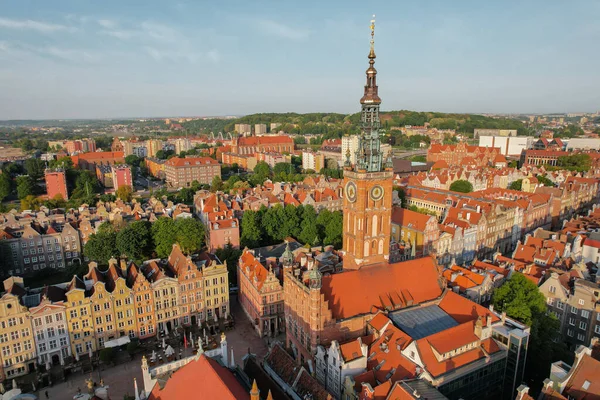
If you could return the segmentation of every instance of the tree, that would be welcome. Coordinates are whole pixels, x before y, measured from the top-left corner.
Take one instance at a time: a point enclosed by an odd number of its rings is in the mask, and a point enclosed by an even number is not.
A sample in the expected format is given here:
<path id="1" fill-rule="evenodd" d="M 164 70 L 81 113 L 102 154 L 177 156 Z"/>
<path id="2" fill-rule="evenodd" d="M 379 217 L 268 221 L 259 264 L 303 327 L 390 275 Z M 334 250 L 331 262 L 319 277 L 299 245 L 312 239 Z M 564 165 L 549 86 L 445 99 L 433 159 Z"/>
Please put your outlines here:
<path id="1" fill-rule="evenodd" d="M 340 211 L 332 212 L 326 209 L 322 209 L 318 215 L 316 222 L 320 240 L 323 245 L 333 245 L 337 248 L 341 248 L 342 242 L 342 233 L 343 217 Z"/>
<path id="2" fill-rule="evenodd" d="M 175 221 L 176 233 L 175 241 L 179 244 L 183 252 L 190 254 L 200 250 L 204 244 L 205 232 L 202 222 L 194 218 L 180 218 Z"/>
<path id="3" fill-rule="evenodd" d="M 131 154 L 125 157 L 125 163 L 133 167 L 139 167 L 142 160 L 141 158 L 134 154 Z"/>
<path id="4" fill-rule="evenodd" d="M 35 182 L 33 178 L 27 175 L 22 176 L 18 176 L 16 181 L 17 183 L 17 195 L 20 200 L 28 196 L 35 194 Z"/>
<path id="5" fill-rule="evenodd" d="M 469 193 L 473 191 L 473 186 L 469 181 L 463 180 L 457 180 L 451 184 L 449 189 L 452 191 L 465 193 Z"/>
<path id="6" fill-rule="evenodd" d="M 495 291 L 493 299 L 494 308 L 500 312 L 505 312 L 509 316 L 531 327 L 525 372 L 526 380 L 533 380 L 539 385 L 543 379 L 549 375 L 550 363 L 562 359 L 568 360 L 569 354 L 565 345 L 557 340 L 560 334 L 560 323 L 555 316 L 546 313 L 546 301 L 544 296 L 539 290 L 536 284 L 529 280 L 521 273 L 515 272 L 507 282 Z"/>
<path id="7" fill-rule="evenodd" d="M 395 186 L 393 189 L 396 191 L 400 200 L 402 209 L 403 208 L 406 208 L 406 194 L 403 188 L 399 187 L 400 186 Z"/>
<path id="8" fill-rule="evenodd" d="M 514 160 L 508 163 L 508 167 L 511 168 L 518 168 L 518 161 Z"/>
<path id="9" fill-rule="evenodd" d="M 159 258 L 166 258 L 170 254 L 173 245 L 176 241 L 175 234 L 176 229 L 174 220 L 165 216 L 160 218 L 159 218 L 152 224 L 151 231 L 156 253 Z"/>
<path id="10" fill-rule="evenodd" d="M 214 176 L 211 183 L 211 191 L 214 192 L 218 191 L 223 190 L 223 184 L 222 180 L 220 176 Z"/>
<path id="11" fill-rule="evenodd" d="M 68 156 L 64 156 L 59 158 L 55 160 L 50 161 L 49 166 L 51 168 L 62 168 L 66 170 L 74 169 L 73 168 L 74 166 L 71 157 Z"/>
<path id="12" fill-rule="evenodd" d="M 50 209 L 65 208 L 66 206 L 66 201 L 63 197 L 61 193 L 57 193 L 52 199 L 48 199 L 45 203 L 46 207 Z"/>
<path id="13" fill-rule="evenodd" d="M 40 202 L 38 198 L 37 198 L 33 195 L 29 195 L 22 199 L 21 200 L 21 210 L 38 210 L 40 205 Z"/>
<path id="14" fill-rule="evenodd" d="M 110 347 L 100 350 L 99 357 L 100 361 L 105 364 L 108 364 L 112 362 L 114 358 L 115 354 L 114 353 L 114 348 Z"/>
<path id="15" fill-rule="evenodd" d="M 176 196 L 178 200 L 179 201 L 183 203 L 188 203 L 186 204 L 192 203 L 195 191 L 193 189 L 189 188 L 182 188 L 177 194 Z"/>
<path id="16" fill-rule="evenodd" d="M 118 256 L 117 241 L 117 233 L 114 229 L 111 224 L 105 223 L 98 228 L 98 232 L 91 235 L 84 247 L 84 255 L 90 259 L 105 266 L 110 258 Z"/>
<path id="17" fill-rule="evenodd" d="M 133 194 L 133 190 L 131 186 L 129 185 L 120 185 L 116 192 L 116 196 L 120 199 L 125 202 L 130 202 L 132 199 Z"/>
<path id="18" fill-rule="evenodd" d="M 311 245 L 315 244 L 318 238 L 317 223 L 317 215 L 315 210 L 313 206 L 308 205 L 303 207 L 302 214 L 302 221 L 300 224 L 300 232 L 298 238 L 303 244 L 307 244 Z"/>
<path id="19" fill-rule="evenodd" d="M 545 186 L 552 187 L 554 187 L 554 183 L 548 178 L 544 175 L 537 175 L 536 177 L 540 183 L 541 183 Z"/>
<path id="20" fill-rule="evenodd" d="M 98 181 L 96 177 L 92 172 L 84 170 L 80 170 L 77 174 L 75 181 L 75 188 L 71 194 L 71 198 L 79 199 L 83 199 L 87 202 L 91 202 L 96 193 L 98 193 L 100 189 Z"/>
<path id="21" fill-rule="evenodd" d="M 241 225 L 241 239 L 240 237 L 242 247 L 254 248 L 259 246 L 261 241 L 261 226 L 258 213 L 252 210 L 246 210 L 243 215 Z"/>
<path id="22" fill-rule="evenodd" d="M 128 225 L 117 233 L 116 238 L 117 248 L 120 254 L 134 260 L 141 260 L 145 256 L 149 256 L 152 248 L 151 223 L 147 221 L 135 221 Z"/>
<path id="23" fill-rule="evenodd" d="M 0 202 L 2 201 L 11 194 L 12 190 L 12 180 L 9 174 L 4 172 L 5 173 L 0 173 Z"/>
<path id="24" fill-rule="evenodd" d="M 557 163 L 557 167 L 561 169 L 566 169 L 572 171 L 583 172 L 587 172 L 591 167 L 591 159 L 589 155 L 581 153 L 583 154 L 576 154 L 558 157 Z"/>
<path id="25" fill-rule="evenodd" d="M 45 168 L 44 163 L 41 159 L 33 158 L 28 158 L 25 162 L 25 171 L 32 179 L 37 180 L 41 178 L 44 174 L 44 170 Z"/>
<path id="26" fill-rule="evenodd" d="M 514 190 L 521 191 L 522 189 L 522 183 L 523 179 L 519 179 L 514 181 L 509 185 L 509 189 Z"/>

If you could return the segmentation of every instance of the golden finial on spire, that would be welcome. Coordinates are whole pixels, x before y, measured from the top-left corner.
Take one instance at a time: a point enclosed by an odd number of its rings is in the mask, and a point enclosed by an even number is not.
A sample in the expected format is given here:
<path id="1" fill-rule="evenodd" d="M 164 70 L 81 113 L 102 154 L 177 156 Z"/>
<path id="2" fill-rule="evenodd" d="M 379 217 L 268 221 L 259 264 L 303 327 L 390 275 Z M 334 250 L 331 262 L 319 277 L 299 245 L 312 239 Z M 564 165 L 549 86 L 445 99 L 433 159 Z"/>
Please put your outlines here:
<path id="1" fill-rule="evenodd" d="M 375 19 L 375 15 L 373 15 L 371 22 L 370 28 L 371 30 L 370 51 L 369 58 L 373 58 L 375 57 L 374 48 L 374 39 Z"/>

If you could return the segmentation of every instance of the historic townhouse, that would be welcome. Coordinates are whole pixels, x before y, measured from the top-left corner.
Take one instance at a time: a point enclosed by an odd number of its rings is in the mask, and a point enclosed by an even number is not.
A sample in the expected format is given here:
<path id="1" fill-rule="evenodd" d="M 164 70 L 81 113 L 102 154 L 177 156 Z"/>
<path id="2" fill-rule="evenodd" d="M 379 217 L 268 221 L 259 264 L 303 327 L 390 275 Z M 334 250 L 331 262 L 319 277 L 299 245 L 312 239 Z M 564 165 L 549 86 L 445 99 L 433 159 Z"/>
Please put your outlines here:
<path id="1" fill-rule="evenodd" d="M 98 348 L 102 348 L 107 341 L 117 339 L 123 336 L 136 337 L 138 331 L 136 323 L 135 308 L 133 301 L 134 297 L 131 290 L 127 285 L 121 268 L 117 264 L 117 260 L 110 259 L 108 271 L 101 272 L 94 263 L 89 263 L 89 272 L 85 277 L 86 281 L 91 283 L 90 297 L 92 304 L 92 311 Z"/>
<path id="2" fill-rule="evenodd" d="M 154 293 L 151 283 L 134 263 L 131 263 L 127 269 L 127 280 L 128 286 L 132 288 L 133 295 L 135 300 L 134 304 L 135 308 L 138 331 L 137 335 L 139 339 L 143 339 L 154 336 L 156 332 L 157 325 L 155 308 Z"/>
<path id="3" fill-rule="evenodd" d="M 208 320 L 218 318 L 228 318 L 230 314 L 229 295 L 229 287 L 227 267 L 226 262 L 219 263 L 212 259 L 206 259 L 201 262 L 202 276 L 204 281 L 203 285 L 205 290 L 205 319 Z"/>
<path id="4" fill-rule="evenodd" d="M 204 321 L 203 292 L 203 276 L 201 271 L 189 256 L 185 256 L 178 245 L 174 244 L 168 259 L 167 265 L 177 277 L 180 286 L 179 290 L 180 298 L 180 315 L 182 319 L 182 323 L 187 326 L 199 324 Z"/>
<path id="5" fill-rule="evenodd" d="M 94 322 L 92 314 L 92 302 L 88 291 L 84 282 L 75 275 L 72 280 L 66 285 L 66 307 L 67 325 L 69 330 L 71 347 L 72 354 L 77 358 L 81 355 L 86 354 L 97 349 L 95 337 Z"/>
<path id="6" fill-rule="evenodd" d="M 5 246 L 9 247 L 11 252 L 7 267 L 9 273 L 22 274 L 30 273 L 47 268 L 63 268 L 71 265 L 75 262 L 81 262 L 81 244 L 79 238 L 79 233 L 70 223 L 58 224 L 51 224 L 44 226 L 28 221 L 19 221 L 20 227 L 5 227 L 0 238 Z"/>
<path id="7" fill-rule="evenodd" d="M 29 310 L 31 314 L 33 329 L 33 334 L 35 338 L 38 360 L 40 364 L 60 365 L 64 365 L 65 359 L 72 354 L 68 329 L 65 303 L 66 301 L 65 290 L 58 286 L 47 286 L 37 293 L 28 295 L 28 302 L 35 302 L 37 306 L 30 306 Z"/>
<path id="8" fill-rule="evenodd" d="M 411 257 L 421 257 L 430 254 L 434 249 L 434 245 L 440 234 L 440 231 L 436 217 L 430 215 L 426 215 L 406 209 L 398 207 L 394 207 L 391 217 L 391 237 L 398 243 L 405 247 L 410 249 Z"/>
<path id="9" fill-rule="evenodd" d="M 600 284 L 576 278 L 572 280 L 568 273 L 559 274 L 553 271 L 549 278 L 540 285 L 540 290 L 546 298 L 548 310 L 556 316 L 561 323 L 561 331 L 562 337 L 571 347 L 576 348 L 580 345 L 588 346 L 594 337 L 600 338 Z"/>
<path id="10" fill-rule="evenodd" d="M 239 301 L 241 306 L 260 336 L 275 335 L 285 329 L 284 315 L 283 287 L 278 276 L 279 268 L 276 263 L 274 269 L 272 264 L 265 266 L 256 258 L 253 250 L 245 249 L 240 257 L 238 268 Z M 286 249 L 280 260 L 284 267 L 291 266 L 294 257 L 287 243 Z"/>
<path id="11" fill-rule="evenodd" d="M 0 299 L 0 341 L 2 368 L 1 380 L 11 379 L 35 371 L 36 361 L 36 352 L 30 314 L 28 309 L 22 303 L 22 297 L 25 293 L 22 278 L 14 277 L 4 280 L 4 287 L 6 291 Z"/>
<path id="12" fill-rule="evenodd" d="M 174 275 L 169 276 L 167 273 L 172 273 L 168 270 L 164 271 L 158 264 L 157 260 L 153 260 L 145 262 L 141 269 L 145 276 L 151 283 L 153 294 L 158 332 L 162 332 L 166 330 L 171 333 L 174 328 L 178 327 L 180 323 L 179 316 L 179 283 L 177 279 Z"/>

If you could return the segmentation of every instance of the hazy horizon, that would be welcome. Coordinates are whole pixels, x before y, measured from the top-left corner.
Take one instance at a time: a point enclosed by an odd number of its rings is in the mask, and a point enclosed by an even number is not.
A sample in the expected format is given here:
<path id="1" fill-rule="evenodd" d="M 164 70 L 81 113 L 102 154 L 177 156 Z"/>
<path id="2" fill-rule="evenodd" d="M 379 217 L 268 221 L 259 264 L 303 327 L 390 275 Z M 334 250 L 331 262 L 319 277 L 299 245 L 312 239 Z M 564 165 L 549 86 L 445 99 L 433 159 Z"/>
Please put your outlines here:
<path id="1" fill-rule="evenodd" d="M 275 1 L 227 1 L 219 4 L 205 1 L 104 1 L 58 0 L 49 4 L 28 0 L 5 4 L 0 19 L 0 120 L 113 119 L 157 118 L 166 116 L 235 115 L 276 112 L 335 112 L 347 114 L 359 111 L 369 44 L 369 23 L 372 13 L 377 14 L 375 45 L 380 92 L 385 110 L 405 110 L 479 114 L 538 114 L 580 112 L 594 113 L 600 109 L 600 54 L 594 51 L 600 41 L 600 1 L 584 0 L 568 3 L 559 0 L 491 3 L 468 1 L 453 3 L 441 1 L 375 4 L 354 1 L 304 2 L 300 5 Z"/>

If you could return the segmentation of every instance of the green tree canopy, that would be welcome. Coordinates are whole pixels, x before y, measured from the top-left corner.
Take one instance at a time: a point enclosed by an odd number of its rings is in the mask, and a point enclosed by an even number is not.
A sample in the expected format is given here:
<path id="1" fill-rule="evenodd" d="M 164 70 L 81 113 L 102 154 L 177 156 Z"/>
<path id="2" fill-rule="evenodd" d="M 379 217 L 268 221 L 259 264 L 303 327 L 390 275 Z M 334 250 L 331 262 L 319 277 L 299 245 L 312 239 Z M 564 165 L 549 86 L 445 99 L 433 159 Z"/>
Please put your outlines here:
<path id="1" fill-rule="evenodd" d="M 175 221 L 175 231 L 176 233 L 175 240 L 180 246 L 183 252 L 190 254 L 200 250 L 203 247 L 205 239 L 205 231 L 202 222 L 194 218 L 180 218 Z"/>
<path id="2" fill-rule="evenodd" d="M 248 210 L 244 212 L 242 217 L 241 228 L 241 237 L 240 239 L 242 247 L 254 248 L 259 246 L 261 242 L 261 225 L 258 213 L 252 210 Z"/>
<path id="3" fill-rule="evenodd" d="M 129 185 L 121 185 L 116 191 L 116 196 L 120 199 L 125 202 L 130 202 L 132 199 L 133 195 L 133 191 L 131 186 Z"/>
<path id="4" fill-rule="evenodd" d="M 218 191 L 223 190 L 223 184 L 222 180 L 220 176 L 214 176 L 211 183 L 211 191 L 214 192 Z"/>
<path id="5" fill-rule="evenodd" d="M 465 193 L 469 193 L 473 191 L 473 186 L 469 181 L 463 180 L 457 180 L 451 184 L 449 189 L 452 191 Z"/>
<path id="6" fill-rule="evenodd" d="M 102 265 L 106 265 L 111 257 L 116 257 L 119 255 L 119 251 L 117 247 L 117 233 L 110 224 L 104 223 L 99 227 L 98 232 L 91 235 L 84 247 L 84 255 L 90 259 Z"/>
<path id="7" fill-rule="evenodd" d="M 120 254 L 124 255 L 133 260 L 140 261 L 145 257 L 150 257 L 152 250 L 152 245 L 151 224 L 147 221 L 135 221 L 121 229 L 117 234 L 116 238 L 117 248 Z"/>
<path id="8" fill-rule="evenodd" d="M 41 159 L 35 158 L 28 158 L 25 162 L 25 170 L 28 175 L 35 180 L 39 179 L 44 175 L 44 171 L 45 167 L 44 163 Z"/>
<path id="9" fill-rule="evenodd" d="M 522 189 L 522 183 L 523 179 L 519 179 L 514 181 L 509 185 L 509 189 L 514 190 L 521 191 Z"/>
<path id="10" fill-rule="evenodd" d="M 13 182 L 9 174 L 7 173 L 0 173 L 0 202 L 1 202 L 7 197 L 11 194 Z"/>
<path id="11" fill-rule="evenodd" d="M 581 153 L 582 154 L 576 154 L 565 156 L 560 156 L 557 161 L 557 167 L 560 169 L 564 169 L 572 171 L 583 172 L 587 172 L 591 167 L 591 159 L 589 155 Z"/>
<path id="12" fill-rule="evenodd" d="M 544 175 L 537 175 L 536 177 L 540 183 L 541 183 L 545 186 L 550 187 L 554 187 L 554 183 L 548 178 Z"/>
<path id="13" fill-rule="evenodd" d="M 161 258 L 166 258 L 170 254 L 173 245 L 176 241 L 176 237 L 175 232 L 176 232 L 175 221 L 168 217 L 164 216 L 159 218 L 152 224 L 151 231 L 157 256 Z"/>
<path id="14" fill-rule="evenodd" d="M 133 167 L 139 167 L 142 160 L 141 158 L 134 154 L 131 154 L 125 157 L 125 163 Z"/>
<path id="15" fill-rule="evenodd" d="M 544 378 L 548 377 L 551 363 L 558 360 L 567 360 L 571 357 L 565 345 L 558 341 L 560 334 L 560 323 L 555 316 L 546 313 L 546 301 L 544 296 L 539 290 L 537 285 L 520 273 L 515 272 L 510 279 L 495 291 L 493 298 L 494 307 L 497 311 L 504 312 L 511 318 L 515 319 L 531 327 L 525 373 L 526 379 L 535 381 L 539 386 Z"/>
<path id="16" fill-rule="evenodd" d="M 19 199 L 23 199 L 28 196 L 35 194 L 36 190 L 36 186 L 35 181 L 32 177 L 28 175 L 20 176 L 16 178 L 17 185 L 17 195 Z"/>
<path id="17" fill-rule="evenodd" d="M 300 231 L 298 239 L 301 243 L 306 244 L 312 245 L 316 243 L 318 239 L 317 220 L 317 214 L 313 206 L 307 205 L 303 207 L 301 217 L 302 221 L 300 225 Z"/>

